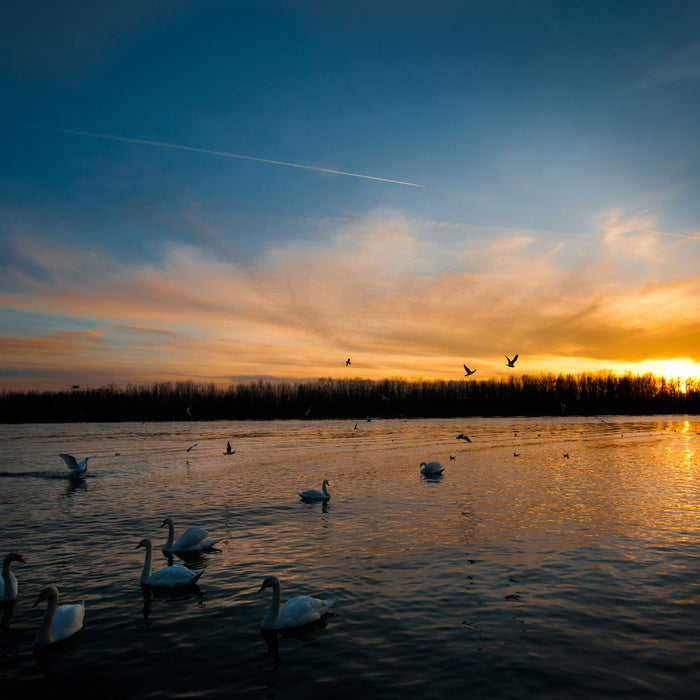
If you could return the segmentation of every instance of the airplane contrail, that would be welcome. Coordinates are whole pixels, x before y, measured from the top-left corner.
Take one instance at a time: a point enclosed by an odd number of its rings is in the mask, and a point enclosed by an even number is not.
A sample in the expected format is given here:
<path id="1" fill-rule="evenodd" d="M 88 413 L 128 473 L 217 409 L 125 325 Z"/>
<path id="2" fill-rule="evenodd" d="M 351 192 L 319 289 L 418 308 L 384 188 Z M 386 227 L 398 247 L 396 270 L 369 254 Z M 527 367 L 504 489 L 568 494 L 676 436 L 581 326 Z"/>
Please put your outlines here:
<path id="1" fill-rule="evenodd" d="M 149 140 L 79 131 L 51 127 L 31 126 L 34 128 L 67 134 L 114 141 L 128 143 L 133 143 L 213 155 L 278 165 L 320 172 L 408 186 L 413 187 L 423 188 L 423 185 L 404 181 L 314 166 L 250 156 L 194 147 Z"/>

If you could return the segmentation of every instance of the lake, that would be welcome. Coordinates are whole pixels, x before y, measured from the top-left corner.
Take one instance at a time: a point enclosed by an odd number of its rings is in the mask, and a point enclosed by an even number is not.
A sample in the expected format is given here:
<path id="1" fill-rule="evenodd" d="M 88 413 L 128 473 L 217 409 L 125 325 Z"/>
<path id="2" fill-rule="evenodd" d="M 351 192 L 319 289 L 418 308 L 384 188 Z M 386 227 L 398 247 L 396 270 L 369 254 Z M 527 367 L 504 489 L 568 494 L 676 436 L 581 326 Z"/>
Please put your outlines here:
<path id="1" fill-rule="evenodd" d="M 7 425 L 0 426 L 0 557 L 15 550 L 28 561 L 13 565 L 20 594 L 6 628 L 0 631 L 0 682 L 2 697 L 141 698 L 359 698 L 696 698 L 700 677 L 700 420 L 695 416 L 592 417 L 395 420 Z M 154 569 L 168 564 L 160 551 L 168 529 L 159 527 L 166 516 L 175 520 L 175 537 L 193 525 L 224 539 L 210 552 L 181 563 L 203 572 L 197 591 L 146 596 L 139 583 L 145 550 L 134 548 L 144 536 L 154 541 Z M 281 579 L 282 600 L 301 594 L 338 599 L 324 623 L 297 632 L 262 636 L 259 627 L 271 600 L 271 590 L 257 591 L 268 573 Z M 73 642 L 36 655 L 32 646 L 45 606 L 32 607 L 41 588 L 56 584 L 63 603 L 86 601 L 85 628 Z M 84 480 L 48 478 L 66 469 L 58 453 L 93 457 Z M 296 492 L 320 486 L 328 478 L 331 500 L 326 504 L 301 502 Z M 446 469 L 441 477 L 429 480 L 420 474 L 420 461 L 439 460 Z M 223 455 L 228 440 L 236 454 Z M 455 439 L 463 431 L 473 442 Z"/>

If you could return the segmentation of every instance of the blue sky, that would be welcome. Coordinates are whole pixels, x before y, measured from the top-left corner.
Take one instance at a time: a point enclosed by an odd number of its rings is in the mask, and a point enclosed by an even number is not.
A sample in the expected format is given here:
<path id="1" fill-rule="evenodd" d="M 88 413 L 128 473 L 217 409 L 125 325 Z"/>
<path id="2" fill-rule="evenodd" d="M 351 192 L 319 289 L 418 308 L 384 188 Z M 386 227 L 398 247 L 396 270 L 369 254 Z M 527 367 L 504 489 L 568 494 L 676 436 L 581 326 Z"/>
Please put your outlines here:
<path id="1" fill-rule="evenodd" d="M 354 355 L 353 376 L 459 377 L 462 361 L 481 367 L 481 377 L 505 372 L 502 355 L 520 352 L 522 372 L 598 369 L 700 373 L 699 329 L 700 270 L 700 5 L 694 2 L 124 2 L 120 4 L 29 1 L 0 7 L 0 239 L 4 252 L 0 290 L 0 386 L 21 387 L 181 378 L 224 382 L 247 376 L 296 377 L 345 376 L 344 357 Z M 417 187 L 160 146 L 155 142 L 421 184 Z"/>

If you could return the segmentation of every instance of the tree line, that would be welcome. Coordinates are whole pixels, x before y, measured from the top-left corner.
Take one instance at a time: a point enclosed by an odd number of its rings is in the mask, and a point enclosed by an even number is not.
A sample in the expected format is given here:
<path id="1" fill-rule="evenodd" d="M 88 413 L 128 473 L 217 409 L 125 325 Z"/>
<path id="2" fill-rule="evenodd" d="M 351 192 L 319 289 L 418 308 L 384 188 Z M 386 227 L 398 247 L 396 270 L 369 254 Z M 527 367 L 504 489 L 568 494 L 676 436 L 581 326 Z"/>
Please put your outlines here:
<path id="1" fill-rule="evenodd" d="M 651 374 L 637 375 L 616 375 L 611 372 L 572 374 L 512 375 L 497 379 L 431 380 L 394 378 L 381 380 L 324 378 L 299 382 L 259 380 L 222 386 L 189 381 L 161 382 L 145 385 L 109 386 L 67 389 L 62 391 L 0 390 L 0 423 L 201 420 L 292 419 L 348 418 L 358 420 L 368 417 L 453 417 L 469 416 L 700 413 L 700 380 L 671 380 Z"/>

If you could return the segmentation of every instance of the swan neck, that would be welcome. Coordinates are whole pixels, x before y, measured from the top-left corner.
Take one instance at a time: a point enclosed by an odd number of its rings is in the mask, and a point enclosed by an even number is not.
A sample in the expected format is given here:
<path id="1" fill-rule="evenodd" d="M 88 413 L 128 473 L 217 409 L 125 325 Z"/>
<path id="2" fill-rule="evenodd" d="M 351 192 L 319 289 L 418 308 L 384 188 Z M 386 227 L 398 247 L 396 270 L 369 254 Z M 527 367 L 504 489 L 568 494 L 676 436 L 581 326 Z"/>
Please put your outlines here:
<path id="1" fill-rule="evenodd" d="M 280 604 L 280 587 L 279 583 L 274 583 L 272 587 L 273 589 L 272 599 L 267 613 L 263 622 L 263 627 L 270 628 L 274 628 L 279 614 Z"/>
<path id="2" fill-rule="evenodd" d="M 150 542 L 145 546 L 146 552 L 144 565 L 141 577 L 141 580 L 144 581 L 149 578 L 151 572 L 152 552 L 152 545 Z"/>
<path id="3" fill-rule="evenodd" d="M 328 497 L 329 495 L 326 482 L 324 481 L 322 485 L 322 490 L 324 495 Z"/>
<path id="4" fill-rule="evenodd" d="M 50 644 L 52 640 L 51 630 L 54 616 L 57 606 L 58 601 L 56 595 L 52 595 L 48 597 L 46 610 L 38 631 L 36 638 L 36 644 Z"/>
<path id="5" fill-rule="evenodd" d="M 5 557 L 3 561 L 2 570 L 2 577 L 3 581 L 7 584 L 10 579 L 11 567 L 11 562 L 9 557 Z"/>
<path id="6" fill-rule="evenodd" d="M 167 523 L 168 529 L 168 537 L 165 546 L 166 549 L 170 549 L 172 547 L 174 539 L 174 526 L 172 522 L 168 521 Z"/>

